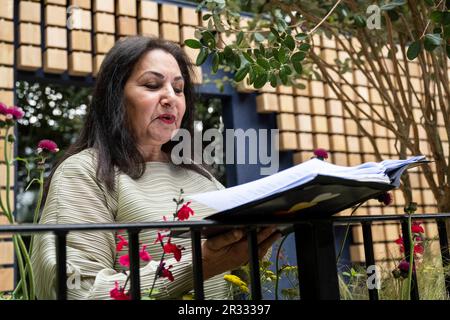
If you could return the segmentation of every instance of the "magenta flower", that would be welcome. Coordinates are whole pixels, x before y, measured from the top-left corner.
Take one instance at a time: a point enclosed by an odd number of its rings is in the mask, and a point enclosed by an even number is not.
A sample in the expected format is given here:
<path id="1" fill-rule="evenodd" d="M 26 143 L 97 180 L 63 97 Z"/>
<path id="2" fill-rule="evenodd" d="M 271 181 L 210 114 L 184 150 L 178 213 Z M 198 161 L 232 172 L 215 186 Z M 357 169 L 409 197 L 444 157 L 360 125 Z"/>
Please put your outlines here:
<path id="1" fill-rule="evenodd" d="M 159 277 L 168 278 L 169 281 L 174 281 L 174 278 L 172 272 L 168 269 L 170 269 L 174 266 L 170 265 L 169 264 L 168 268 L 165 268 L 165 264 L 164 262 L 160 264 L 159 271 Z"/>
<path id="2" fill-rule="evenodd" d="M 52 153 L 55 153 L 59 151 L 59 149 L 57 145 L 54 141 L 46 139 L 39 141 L 37 151 L 38 155 L 39 154 L 44 151 Z"/>
<path id="3" fill-rule="evenodd" d="M 25 113 L 22 108 L 16 106 L 8 107 L 3 103 L 0 103 L 0 114 L 5 115 L 6 118 L 12 120 L 12 119 L 17 120 L 18 120 L 22 119 L 25 114 Z"/>
<path id="4" fill-rule="evenodd" d="M 7 105 L 4 105 L 6 104 L 0 102 L 0 114 L 5 115 L 8 113 L 8 109 Z"/>
<path id="5" fill-rule="evenodd" d="M 119 235 L 117 235 L 117 237 L 120 241 L 117 244 L 116 249 L 117 251 L 121 251 L 122 250 L 124 246 L 128 246 L 128 242 L 123 236 Z"/>
<path id="6" fill-rule="evenodd" d="M 142 248 L 139 253 L 140 258 L 144 261 L 148 261 L 147 262 L 151 260 L 152 259 L 151 254 L 150 256 L 146 250 L 146 247 L 148 246 L 144 245 L 143 244 Z"/>
<path id="7" fill-rule="evenodd" d="M 318 148 L 314 150 L 314 156 L 318 159 L 323 160 L 328 158 L 328 153 L 325 149 L 321 148 Z"/>
<path id="8" fill-rule="evenodd" d="M 404 260 L 403 260 L 399 263 L 398 268 L 398 269 L 404 272 L 408 272 L 409 271 L 409 267 L 410 265 L 408 261 Z"/>
<path id="9" fill-rule="evenodd" d="M 381 203 L 382 203 L 386 206 L 392 204 L 393 200 L 392 194 L 390 192 L 386 192 L 378 196 L 377 200 Z"/>
<path id="10" fill-rule="evenodd" d="M 130 261 L 128 253 L 127 255 L 124 255 L 119 258 L 119 264 L 125 267 L 129 267 L 130 265 Z"/>

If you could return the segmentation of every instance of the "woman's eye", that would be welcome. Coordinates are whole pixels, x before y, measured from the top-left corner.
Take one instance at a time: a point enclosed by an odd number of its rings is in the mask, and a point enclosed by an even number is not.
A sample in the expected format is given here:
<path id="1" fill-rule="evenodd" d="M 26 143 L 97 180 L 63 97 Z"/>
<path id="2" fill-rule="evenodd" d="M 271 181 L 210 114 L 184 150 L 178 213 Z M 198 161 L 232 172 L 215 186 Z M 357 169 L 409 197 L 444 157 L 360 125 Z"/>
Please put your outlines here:
<path id="1" fill-rule="evenodd" d="M 183 89 L 181 88 L 174 88 L 174 91 L 177 93 L 183 93 Z"/>
<path id="2" fill-rule="evenodd" d="M 157 84 L 146 84 L 145 86 L 150 89 L 156 89 L 160 86 Z"/>

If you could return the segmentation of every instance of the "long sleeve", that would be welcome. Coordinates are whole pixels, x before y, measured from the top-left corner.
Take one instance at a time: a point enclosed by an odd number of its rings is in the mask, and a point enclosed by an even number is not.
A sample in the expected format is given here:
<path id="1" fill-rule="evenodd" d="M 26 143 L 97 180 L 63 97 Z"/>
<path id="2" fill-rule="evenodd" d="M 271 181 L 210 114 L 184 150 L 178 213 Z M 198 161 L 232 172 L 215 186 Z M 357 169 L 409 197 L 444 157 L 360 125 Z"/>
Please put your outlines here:
<path id="1" fill-rule="evenodd" d="M 66 160 L 56 171 L 52 181 L 40 223 L 45 224 L 115 223 L 115 200 L 95 178 L 95 169 L 92 159 L 80 156 L 73 156 Z M 99 232 L 70 232 L 67 237 L 67 261 L 68 299 L 110 299 L 110 289 L 113 289 L 116 281 L 123 286 L 126 280 L 126 275 L 115 268 L 116 251 L 115 232 L 97 231 Z M 34 245 L 32 255 L 32 262 L 35 272 L 35 282 L 38 299 L 56 299 L 55 285 L 56 275 L 56 261 L 54 236 L 50 234 L 42 234 L 34 236 Z M 164 278 L 157 279 L 155 287 L 160 293 L 159 298 L 175 298 L 192 289 L 192 271 L 190 250 L 185 250 L 182 260 L 177 262 L 172 259 L 166 259 L 166 265 L 173 265 L 172 272 L 176 281 L 171 282 Z M 145 264 L 140 269 L 142 290 L 149 289 L 153 283 L 158 260 Z M 209 287 L 205 286 L 205 292 Z"/>

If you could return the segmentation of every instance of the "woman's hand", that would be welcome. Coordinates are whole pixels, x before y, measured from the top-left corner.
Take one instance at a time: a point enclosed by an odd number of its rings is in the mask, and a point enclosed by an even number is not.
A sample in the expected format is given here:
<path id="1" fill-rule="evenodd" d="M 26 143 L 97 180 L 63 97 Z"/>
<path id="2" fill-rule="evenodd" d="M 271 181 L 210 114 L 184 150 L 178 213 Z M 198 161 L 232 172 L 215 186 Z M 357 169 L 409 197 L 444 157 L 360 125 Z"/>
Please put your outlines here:
<path id="1" fill-rule="evenodd" d="M 237 229 L 215 237 L 214 237 L 203 242 L 202 247 L 203 273 L 205 280 L 218 274 L 235 269 L 247 263 L 249 259 L 248 248 L 248 243 L 243 230 Z M 267 227 L 258 232 L 257 237 L 259 258 L 262 258 L 275 241 L 281 237 L 281 233 L 274 227 Z"/>

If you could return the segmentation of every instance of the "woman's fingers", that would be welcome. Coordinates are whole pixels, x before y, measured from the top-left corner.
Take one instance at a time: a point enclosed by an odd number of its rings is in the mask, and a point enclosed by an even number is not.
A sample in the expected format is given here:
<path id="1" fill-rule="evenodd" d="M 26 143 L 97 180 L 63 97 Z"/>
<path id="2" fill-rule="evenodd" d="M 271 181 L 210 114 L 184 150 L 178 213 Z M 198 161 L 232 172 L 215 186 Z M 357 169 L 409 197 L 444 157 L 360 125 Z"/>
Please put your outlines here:
<path id="1" fill-rule="evenodd" d="M 213 250 L 219 250 L 224 247 L 228 246 L 234 243 L 239 241 L 243 236 L 243 234 L 244 234 L 242 230 L 237 229 L 217 236 L 207 240 L 205 243 L 208 249 Z"/>
<path id="2" fill-rule="evenodd" d="M 272 246 L 274 242 L 281 238 L 282 235 L 281 232 L 277 231 L 273 233 L 261 243 L 259 244 L 258 253 L 260 259 L 262 259 L 265 255 L 268 249 Z"/>

